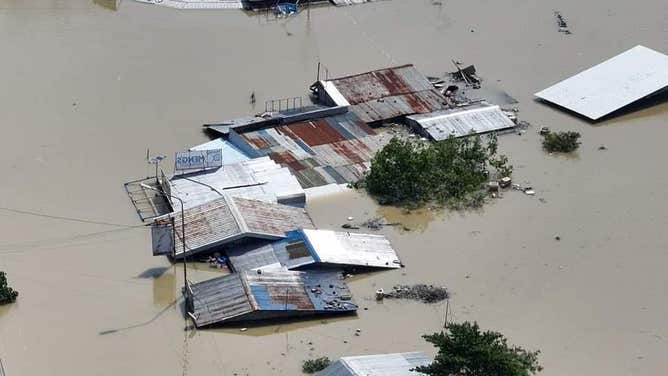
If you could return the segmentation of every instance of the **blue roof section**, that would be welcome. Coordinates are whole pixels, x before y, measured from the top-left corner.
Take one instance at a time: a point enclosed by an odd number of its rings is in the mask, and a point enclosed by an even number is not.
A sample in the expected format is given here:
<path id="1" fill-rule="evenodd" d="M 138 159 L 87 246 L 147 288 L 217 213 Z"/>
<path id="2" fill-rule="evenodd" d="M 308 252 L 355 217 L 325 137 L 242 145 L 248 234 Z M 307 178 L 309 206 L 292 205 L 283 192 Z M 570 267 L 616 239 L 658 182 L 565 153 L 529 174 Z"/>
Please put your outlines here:
<path id="1" fill-rule="evenodd" d="M 398 256 L 387 238 L 381 235 L 362 234 L 324 230 L 297 229 L 287 232 L 282 239 L 261 244 L 252 244 L 236 247 L 227 252 L 234 271 L 253 270 L 293 270 L 316 264 L 320 264 L 344 268 L 355 268 L 359 267 L 374 268 L 400 268 L 401 264 Z"/>
<path id="2" fill-rule="evenodd" d="M 219 138 L 190 148 L 190 151 L 199 150 L 206 150 L 221 149 L 223 157 L 223 165 L 235 164 L 250 160 L 251 158 L 247 155 L 240 149 L 230 142 L 221 138 Z"/>

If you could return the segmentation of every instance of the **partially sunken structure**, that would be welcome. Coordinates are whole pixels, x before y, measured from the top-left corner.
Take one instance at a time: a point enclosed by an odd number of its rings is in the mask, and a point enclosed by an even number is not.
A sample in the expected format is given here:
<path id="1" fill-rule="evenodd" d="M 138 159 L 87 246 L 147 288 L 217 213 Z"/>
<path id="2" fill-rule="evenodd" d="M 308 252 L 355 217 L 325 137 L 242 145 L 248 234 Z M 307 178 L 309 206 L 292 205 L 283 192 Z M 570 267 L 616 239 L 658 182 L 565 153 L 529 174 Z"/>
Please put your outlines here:
<path id="1" fill-rule="evenodd" d="M 245 321 L 267 320 L 316 315 L 354 313 L 358 307 L 353 303 L 351 295 L 341 273 L 312 271 L 306 272 L 287 271 L 265 272 L 245 271 L 189 285 L 185 292 L 188 312 L 197 327 Z"/>

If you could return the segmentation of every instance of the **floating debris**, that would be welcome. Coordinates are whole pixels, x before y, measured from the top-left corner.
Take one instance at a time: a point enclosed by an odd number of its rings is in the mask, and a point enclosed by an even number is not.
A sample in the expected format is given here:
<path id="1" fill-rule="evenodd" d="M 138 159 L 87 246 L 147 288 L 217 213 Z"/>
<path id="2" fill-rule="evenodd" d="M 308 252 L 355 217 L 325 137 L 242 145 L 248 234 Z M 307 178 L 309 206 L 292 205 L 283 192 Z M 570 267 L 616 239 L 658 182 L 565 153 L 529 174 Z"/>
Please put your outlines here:
<path id="1" fill-rule="evenodd" d="M 528 195 L 535 195 L 535 192 L 531 186 L 522 186 L 518 184 L 513 184 L 512 187 L 515 191 L 516 190 L 520 191 Z"/>
<path id="2" fill-rule="evenodd" d="M 414 285 L 398 285 L 393 287 L 393 291 L 388 293 L 384 293 L 384 297 L 399 299 L 407 299 L 418 300 L 424 303 L 433 303 L 442 301 L 450 297 L 446 289 L 447 288 L 430 285 L 422 284 L 418 284 Z M 375 293 L 377 294 L 382 290 L 379 290 Z"/>
<path id="3" fill-rule="evenodd" d="M 572 33 L 571 32 L 568 26 L 566 19 L 563 17 L 559 11 L 555 11 L 554 13 L 557 20 L 557 24 L 559 28 L 559 32 L 561 32 L 568 35 Z"/>

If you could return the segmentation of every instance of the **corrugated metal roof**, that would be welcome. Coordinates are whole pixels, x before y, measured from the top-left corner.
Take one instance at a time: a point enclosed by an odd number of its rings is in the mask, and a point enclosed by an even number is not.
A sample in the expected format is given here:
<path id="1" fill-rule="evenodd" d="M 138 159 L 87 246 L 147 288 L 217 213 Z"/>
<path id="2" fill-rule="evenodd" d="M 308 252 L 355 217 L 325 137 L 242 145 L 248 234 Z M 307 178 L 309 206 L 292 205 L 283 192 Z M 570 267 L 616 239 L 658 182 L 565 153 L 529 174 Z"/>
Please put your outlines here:
<path id="1" fill-rule="evenodd" d="M 207 150 L 219 149 L 222 150 L 223 158 L 223 165 L 237 164 L 243 162 L 248 161 L 250 158 L 228 141 L 222 138 L 218 138 L 202 144 L 194 146 L 189 149 L 190 151 Z"/>
<path id="2" fill-rule="evenodd" d="M 190 308 L 197 327 L 240 321 L 320 314 L 355 312 L 358 308 L 352 301 L 351 294 L 340 273 L 315 271 L 303 272 L 284 271 L 266 272 L 245 271 L 190 285 L 190 291 L 186 292 Z"/>
<path id="3" fill-rule="evenodd" d="M 332 102 L 339 104 L 345 102 L 350 104 L 350 110 L 358 115 L 365 122 L 369 123 L 396 118 L 405 115 L 431 112 L 442 109 L 446 100 L 433 86 L 426 77 L 419 72 L 412 64 L 396 67 L 388 68 L 320 82 L 320 90 L 324 91 Z"/>
<path id="4" fill-rule="evenodd" d="M 408 116 L 407 119 L 408 124 L 417 129 L 417 131 L 430 138 L 436 141 L 440 141 L 451 137 L 462 137 L 477 134 L 498 131 L 515 127 L 517 125 L 503 113 L 499 106 L 483 104 L 476 105 L 424 114 Z"/>
<path id="5" fill-rule="evenodd" d="M 158 5 L 180 9 L 194 9 L 198 10 L 205 9 L 243 9 L 243 0 L 135 0 L 139 2 Z"/>
<path id="6" fill-rule="evenodd" d="M 354 182 L 360 179 L 367 170 L 369 162 L 375 153 L 389 141 L 390 137 L 384 133 L 378 133 L 369 127 L 354 114 L 349 112 L 345 114 L 295 123 L 289 125 L 239 134 L 233 131 L 230 136 L 230 141 L 250 156 L 268 156 L 277 163 L 289 168 L 303 188 L 308 188 L 335 183 L 340 184 Z"/>
<path id="7" fill-rule="evenodd" d="M 237 271 L 263 269 L 268 268 L 275 269 L 277 265 L 290 270 L 316 264 L 343 267 L 388 268 L 399 268 L 401 264 L 395 251 L 386 237 L 381 235 L 362 234 L 324 230 L 299 229 L 287 233 L 285 239 L 270 243 L 258 244 L 236 247 L 228 251 L 228 256 L 233 267 Z"/>
<path id="8" fill-rule="evenodd" d="M 304 209 L 284 205 L 245 199 L 223 195 L 223 197 L 185 210 L 186 254 L 190 256 L 244 238 L 253 238 L 277 240 L 283 238 L 286 232 L 302 228 L 314 228 L 313 223 Z M 181 223 L 181 212 L 174 212 L 155 221 L 154 226 L 169 225 L 171 221 L 170 217 L 174 218 L 176 237 L 175 244 L 176 258 L 183 258 Z"/>
<path id="9" fill-rule="evenodd" d="M 199 172 L 173 176 L 168 182 L 171 194 L 182 199 L 186 208 L 194 207 L 218 198 L 225 194 L 233 196 L 269 202 L 291 203 L 295 202 L 304 203 L 305 195 L 296 177 L 290 173 L 289 169 L 282 167 L 267 157 L 262 157 L 235 164 L 226 165 L 221 168 Z M 225 153 L 223 159 L 227 158 Z"/>
<path id="10" fill-rule="evenodd" d="M 429 365 L 432 361 L 425 353 L 419 352 L 411 352 L 407 353 L 383 354 L 343 357 L 323 370 L 315 373 L 315 376 L 418 376 L 423 374 L 410 370 L 416 367 Z"/>
<path id="11" fill-rule="evenodd" d="M 668 55 L 664 54 L 642 46 L 637 46 L 629 50 L 535 94 L 539 98 L 555 104 L 593 120 L 599 119 L 630 104 L 662 90 L 668 88 Z"/>

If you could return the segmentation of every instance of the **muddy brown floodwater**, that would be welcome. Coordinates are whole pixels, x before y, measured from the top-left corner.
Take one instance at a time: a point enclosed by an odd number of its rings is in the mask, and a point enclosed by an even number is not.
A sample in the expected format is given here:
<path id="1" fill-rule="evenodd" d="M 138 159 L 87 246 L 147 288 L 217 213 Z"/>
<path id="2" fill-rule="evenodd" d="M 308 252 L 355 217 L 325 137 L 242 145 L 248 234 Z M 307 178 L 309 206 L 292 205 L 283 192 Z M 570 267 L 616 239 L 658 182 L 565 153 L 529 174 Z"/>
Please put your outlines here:
<path id="1" fill-rule="evenodd" d="M 374 302 L 373 291 L 400 283 L 429 282 L 451 288 L 453 320 L 477 320 L 483 327 L 502 331 L 515 343 L 542 350 L 543 375 L 659 375 L 668 373 L 668 300 L 665 295 L 668 284 L 668 180 L 665 169 L 668 110 L 667 102 L 594 125 L 532 100 L 533 92 L 638 44 L 668 53 L 668 6 L 665 1 L 479 1 L 392 0 L 345 8 L 320 7 L 284 21 L 232 11 L 184 12 L 123 1 L 116 12 L 103 0 L 1 0 L 0 5 L 0 172 L 0 265 L 20 294 L 18 303 L 0 308 L 0 356 L 7 375 L 298 375 L 303 358 L 431 349 L 419 336 L 442 327 L 444 307 L 405 301 Z M 395 64 L 414 63 L 428 75 L 449 71 L 451 58 L 475 64 L 483 78 L 502 87 L 519 100 L 520 116 L 534 125 L 526 134 L 501 136 L 500 143 L 516 167 L 516 181 L 533 184 L 536 197 L 512 191 L 475 213 L 446 213 L 428 210 L 411 214 L 377 206 L 361 193 L 347 193 L 308 204 L 318 227 L 335 229 L 351 215 L 360 220 L 380 215 L 409 227 L 384 228 L 407 266 L 401 270 L 356 276 L 349 284 L 361 308 L 357 316 L 252 328 L 187 331 L 177 300 L 183 282 L 180 266 L 150 255 L 149 232 L 140 226 L 121 183 L 146 175 L 145 150 L 169 154 L 205 140 L 200 124 L 254 112 L 247 98 L 254 90 L 261 104 L 265 99 L 302 95 L 316 76 L 316 61 L 322 61 L 332 77 Z M 575 158 L 548 156 L 539 149 L 538 126 L 582 132 L 583 145 Z M 553 11 L 558 9 L 568 20 L 572 35 L 558 33 Z M 193 279 L 209 278 L 212 272 L 192 270 Z"/>

